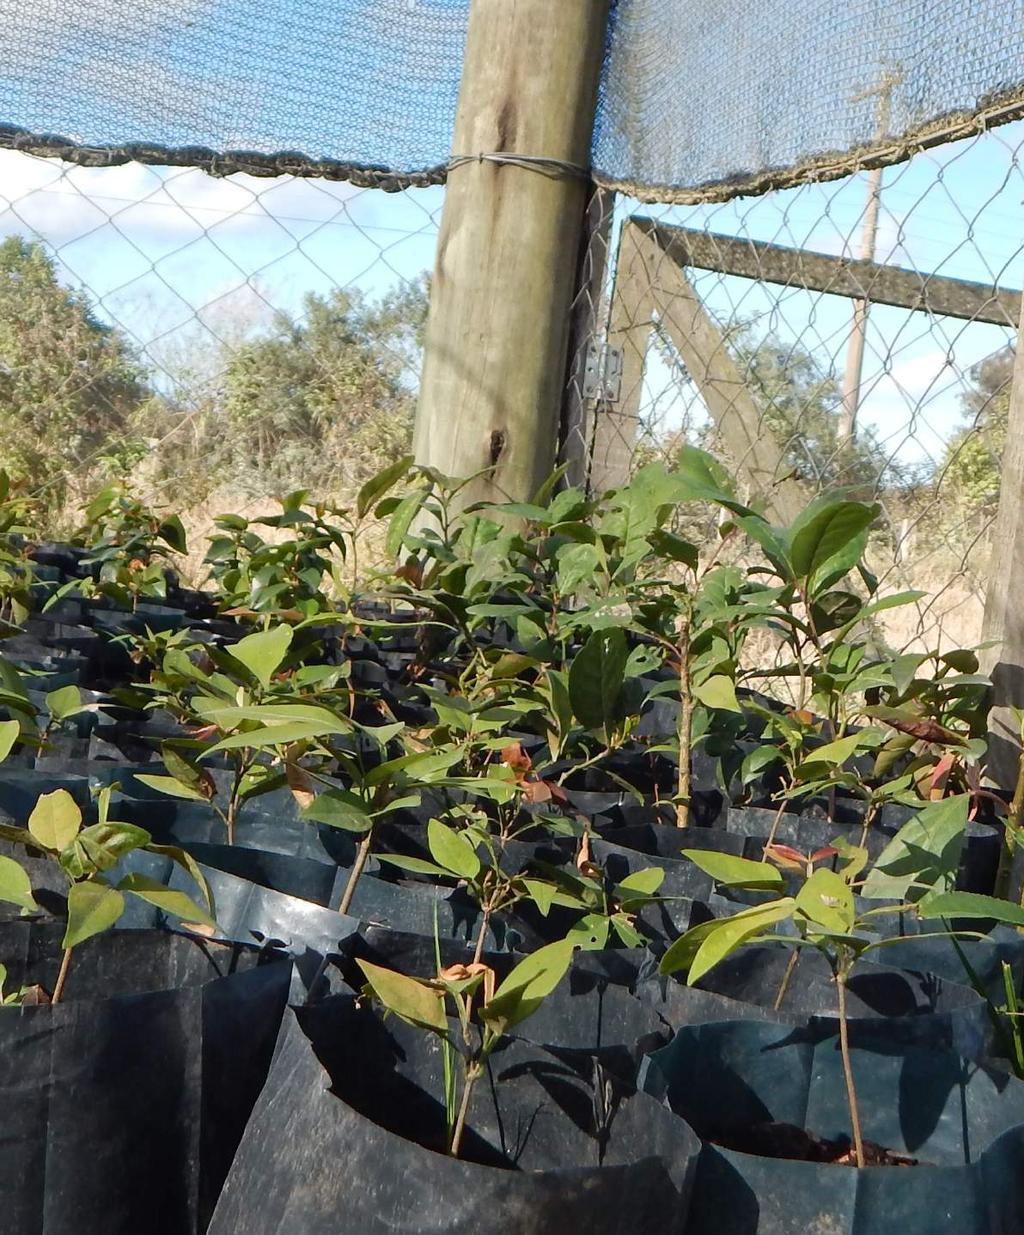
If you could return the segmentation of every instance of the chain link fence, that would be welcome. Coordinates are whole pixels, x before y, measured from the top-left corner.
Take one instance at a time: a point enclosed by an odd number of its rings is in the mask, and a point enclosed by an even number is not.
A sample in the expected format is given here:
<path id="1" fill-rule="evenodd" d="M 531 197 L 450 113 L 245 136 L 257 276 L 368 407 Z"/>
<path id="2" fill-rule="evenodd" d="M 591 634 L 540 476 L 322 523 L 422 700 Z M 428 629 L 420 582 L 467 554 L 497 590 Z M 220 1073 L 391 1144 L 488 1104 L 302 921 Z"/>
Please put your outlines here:
<path id="1" fill-rule="evenodd" d="M 611 487 L 650 459 L 671 459 L 681 442 L 705 446 L 730 462 L 744 496 L 766 502 L 782 522 L 815 494 L 845 486 L 880 503 L 884 521 L 872 549 L 874 567 L 884 588 L 918 588 L 929 596 L 885 623 L 883 635 L 898 647 L 968 646 L 980 642 L 993 525 L 997 507 L 1024 262 L 1022 124 L 1016 122 L 956 143 L 920 152 L 903 165 L 717 204 L 656 207 L 600 193 L 595 197 L 578 317 L 593 324 L 596 348 L 581 346 L 571 379 L 568 450 L 595 490 Z"/>
<path id="2" fill-rule="evenodd" d="M 744 496 L 767 502 L 782 519 L 812 495 L 843 485 L 876 498 L 885 516 L 872 553 L 881 584 L 930 594 L 882 632 L 899 646 L 978 643 L 1003 451 L 1024 254 L 1018 211 L 1024 195 L 1023 121 L 955 143 L 922 151 L 900 166 L 703 206 L 651 206 L 599 189 L 594 196 L 577 300 L 563 448 L 575 480 L 599 492 L 687 441 L 713 450 L 731 463 Z M 5 348 L 0 392 L 9 408 L 7 446 L 61 524 L 81 497 L 109 477 L 141 476 L 152 499 L 184 507 L 197 527 L 223 509 L 250 515 L 274 495 L 300 486 L 339 499 L 409 446 L 422 348 L 422 331 L 444 191 L 440 185 L 391 193 L 318 178 L 212 176 L 201 170 L 131 164 L 94 169 L 12 151 L 0 151 L 0 328 Z"/>
<path id="3" fill-rule="evenodd" d="M 185 508 L 194 526 L 227 509 L 250 516 L 276 495 L 301 487 L 338 501 L 409 447 L 431 268 L 444 191 L 440 186 L 391 193 L 323 179 L 237 174 L 218 179 L 198 169 L 141 165 L 89 168 L 13 151 L 0 151 L 0 399 L 5 407 L 4 462 L 29 482 L 57 530 L 68 527 L 82 498 L 102 484 L 130 476 L 151 501 Z"/>

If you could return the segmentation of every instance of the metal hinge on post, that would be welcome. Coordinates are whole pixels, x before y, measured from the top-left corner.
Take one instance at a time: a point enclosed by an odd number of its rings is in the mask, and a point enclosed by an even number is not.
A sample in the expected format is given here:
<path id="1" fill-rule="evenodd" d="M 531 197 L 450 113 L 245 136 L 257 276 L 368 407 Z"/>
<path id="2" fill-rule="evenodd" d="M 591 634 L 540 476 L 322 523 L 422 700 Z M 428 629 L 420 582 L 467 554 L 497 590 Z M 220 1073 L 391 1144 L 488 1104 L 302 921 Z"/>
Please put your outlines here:
<path id="1" fill-rule="evenodd" d="M 588 348 L 584 372 L 582 394 L 584 399 L 602 402 L 618 402 L 621 394 L 623 363 L 623 353 L 621 348 L 605 344 L 592 343 Z"/>

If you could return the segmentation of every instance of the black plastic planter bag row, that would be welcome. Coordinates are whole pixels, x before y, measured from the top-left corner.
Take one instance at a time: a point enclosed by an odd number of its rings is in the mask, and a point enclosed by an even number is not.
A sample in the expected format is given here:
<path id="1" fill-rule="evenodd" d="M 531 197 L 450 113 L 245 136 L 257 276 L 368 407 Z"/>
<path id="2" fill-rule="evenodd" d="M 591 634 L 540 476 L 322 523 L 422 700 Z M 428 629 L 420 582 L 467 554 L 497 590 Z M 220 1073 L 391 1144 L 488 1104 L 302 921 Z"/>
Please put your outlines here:
<path id="1" fill-rule="evenodd" d="M 0 1164 L 0 1229 L 12 1235 L 194 1235 L 204 1230 L 268 1069 L 289 988 L 290 964 L 281 961 L 254 968 L 255 954 L 159 932 L 114 931 L 87 941 L 75 951 L 63 1000 L 58 1006 L 0 1007 L 0 1108 L 3 1112 Z M 7 923 L 0 926 L 0 952 L 14 984 L 38 982 L 52 990 L 60 959 L 63 929 L 52 924 Z"/>
<path id="2" fill-rule="evenodd" d="M 491 1057 L 489 1073 L 474 1089 L 460 1160 L 444 1155 L 442 1059 L 438 1040 L 391 1019 L 385 1025 L 373 1009 L 339 997 L 287 1017 L 271 1072 L 235 1160 L 210 1227 L 211 1235 L 446 1235 L 620 1235 L 635 1231 L 685 1235 L 690 1180 L 700 1145 L 685 1124 L 653 1100 L 608 1074 L 587 1054 L 547 1052 L 523 1042 L 510 1042 Z"/>
<path id="3" fill-rule="evenodd" d="M 874 1235 L 1012 1235 L 1024 1229 L 1024 1085 L 1003 1073 L 987 1070 L 950 1052 L 879 1045 L 851 1050 L 864 1139 L 917 1160 L 921 1165 L 856 1167 L 764 1157 L 719 1146 L 771 1123 L 794 1126 L 831 1140 L 850 1136 L 850 1122 L 837 1038 L 765 1023 L 723 1022 L 681 1029 L 670 1044 L 646 1059 L 641 1086 L 660 1097 L 706 1141 L 696 1172 L 687 1235 L 800 1235 L 825 1231 Z"/>
<path id="4" fill-rule="evenodd" d="M 418 934 L 433 936 L 436 921 L 439 937 L 475 941 L 479 915 L 476 907 L 460 892 L 434 895 L 362 877 L 351 914 L 343 915 L 326 907 L 261 886 L 247 879 L 200 864 L 213 896 L 219 940 L 274 948 L 294 959 L 298 978 L 310 987 L 328 959 L 338 955 L 344 941 L 362 927 L 409 924 Z M 195 889 L 190 877 L 177 864 L 162 855 L 138 851 L 127 856 L 112 875 L 136 872 L 192 895 Z M 131 897 L 121 922 L 129 928 L 159 927 L 178 931 L 180 923 L 156 907 Z M 504 951 L 520 938 L 519 933 L 496 922 L 485 938 L 489 946 Z"/>
<path id="5" fill-rule="evenodd" d="M 921 970 L 901 969 L 879 963 L 860 965 L 849 980 L 847 1008 L 854 1040 L 862 1044 L 874 1038 L 884 1043 L 899 1043 L 952 1051 L 976 1060 L 990 1057 L 999 1047 L 987 1006 L 970 987 Z M 820 1021 L 827 1032 L 834 1032 L 837 1019 L 836 985 L 825 957 L 812 949 L 793 950 L 782 945 L 763 944 L 744 947 L 717 964 L 697 986 L 736 1002 L 751 1004 L 787 1022 Z M 637 993 L 657 1010 L 667 1023 L 675 1027 L 692 1023 L 693 990 L 674 978 L 651 978 L 639 985 Z"/>

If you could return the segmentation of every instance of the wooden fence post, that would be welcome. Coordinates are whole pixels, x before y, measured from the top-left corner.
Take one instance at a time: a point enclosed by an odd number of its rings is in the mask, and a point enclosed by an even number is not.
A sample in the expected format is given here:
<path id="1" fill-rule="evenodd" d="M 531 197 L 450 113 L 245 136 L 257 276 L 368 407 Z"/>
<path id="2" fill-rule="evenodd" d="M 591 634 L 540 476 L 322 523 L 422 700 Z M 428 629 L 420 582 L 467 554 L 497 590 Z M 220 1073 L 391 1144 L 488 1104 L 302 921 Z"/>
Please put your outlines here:
<path id="1" fill-rule="evenodd" d="M 485 472 L 466 492 L 466 500 L 528 499 L 554 468 L 567 363 L 569 321 L 589 179 L 548 165 L 475 159 L 480 154 L 510 154 L 588 167 L 610 0 L 472 0 L 460 96 L 454 131 L 453 157 L 474 156 L 450 169 L 436 257 L 414 443 L 417 461 L 458 477 Z"/>
<path id="2" fill-rule="evenodd" d="M 984 655 L 983 667 L 993 678 L 993 708 L 989 720 L 988 778 L 1000 788 L 1012 791 L 1016 785 L 1020 753 L 1019 735 L 1009 707 L 1024 707 L 1024 310 L 1022 306 L 1010 396 L 1006 448 L 1003 456 L 999 507 L 994 532 L 982 639 L 997 641 Z"/>

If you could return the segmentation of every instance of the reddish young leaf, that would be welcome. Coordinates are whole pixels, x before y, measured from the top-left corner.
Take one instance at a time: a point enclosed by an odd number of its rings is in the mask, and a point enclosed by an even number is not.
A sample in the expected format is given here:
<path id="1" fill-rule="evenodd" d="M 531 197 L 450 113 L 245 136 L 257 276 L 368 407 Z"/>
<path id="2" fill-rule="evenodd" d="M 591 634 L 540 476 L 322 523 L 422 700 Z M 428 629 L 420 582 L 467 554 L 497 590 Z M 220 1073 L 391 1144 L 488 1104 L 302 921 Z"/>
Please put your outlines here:
<path id="1" fill-rule="evenodd" d="M 764 856 L 784 868 L 802 871 L 806 868 L 807 860 L 806 856 L 788 845 L 773 843 L 765 847 Z"/>
<path id="2" fill-rule="evenodd" d="M 826 846 L 815 851 L 808 855 L 807 861 L 813 863 L 831 857 L 838 856 L 839 850 L 833 846 Z"/>
<path id="3" fill-rule="evenodd" d="M 520 784 L 525 800 L 532 804 L 539 804 L 550 801 L 552 797 L 551 789 L 547 783 L 542 780 L 534 780 L 522 779 Z"/>
<path id="4" fill-rule="evenodd" d="M 532 760 L 519 741 L 515 741 L 504 747 L 501 752 L 501 759 L 503 763 L 517 771 L 529 771 L 532 766 Z"/>
<path id="5" fill-rule="evenodd" d="M 557 782 L 551 781 L 543 781 L 550 792 L 550 797 L 560 804 L 566 804 L 568 801 L 568 796 L 565 790 Z"/>
<path id="6" fill-rule="evenodd" d="M 964 740 L 957 734 L 941 725 L 931 718 L 925 717 L 907 720 L 895 720 L 882 717 L 886 723 L 898 731 L 930 744 L 964 746 Z"/>
<path id="7" fill-rule="evenodd" d="M 944 795 L 946 786 L 951 772 L 957 761 L 957 755 L 953 752 L 948 752 L 937 761 L 931 773 L 928 796 L 930 800 L 940 800 Z"/>

